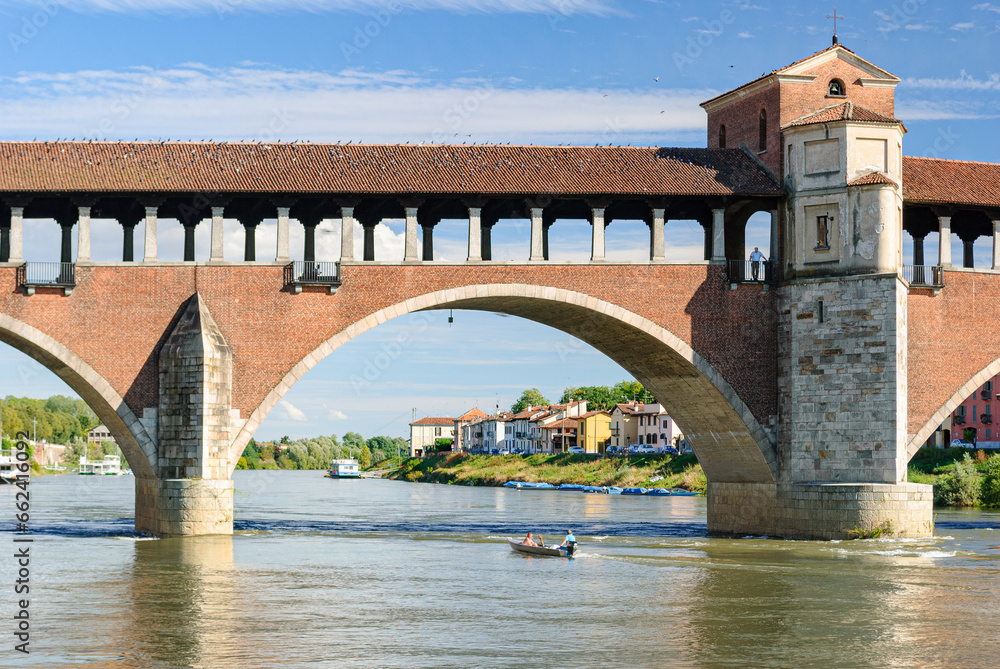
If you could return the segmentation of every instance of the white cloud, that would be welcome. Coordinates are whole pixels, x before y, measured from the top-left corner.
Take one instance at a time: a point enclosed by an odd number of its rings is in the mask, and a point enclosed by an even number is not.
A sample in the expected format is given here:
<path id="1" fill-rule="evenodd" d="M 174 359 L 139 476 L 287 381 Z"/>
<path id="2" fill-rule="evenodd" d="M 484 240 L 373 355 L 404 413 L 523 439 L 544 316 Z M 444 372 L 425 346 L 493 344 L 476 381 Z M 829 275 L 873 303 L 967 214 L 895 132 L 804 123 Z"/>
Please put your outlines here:
<path id="1" fill-rule="evenodd" d="M 962 70 L 957 78 L 904 78 L 904 86 L 908 87 L 912 86 L 917 88 L 924 89 L 965 90 L 974 91 L 1000 91 L 1000 74 L 994 73 L 986 79 L 980 80 Z"/>
<path id="2" fill-rule="evenodd" d="M 752 38 L 755 36 L 749 32 L 743 31 L 745 32 L 742 32 L 738 33 L 738 37 L 747 39 Z"/>
<path id="3" fill-rule="evenodd" d="M 304 422 L 308 420 L 305 413 L 286 400 L 282 400 L 277 404 L 284 410 L 285 418 L 288 420 L 299 422 Z"/>
<path id="4" fill-rule="evenodd" d="M 220 18 L 239 12 L 280 12 L 284 11 L 327 12 L 400 13 L 404 11 L 442 10 L 460 13 L 539 13 L 569 15 L 576 14 L 609 15 L 622 13 L 612 2 L 605 0 L 394 0 L 390 3 L 385 0 L 55 0 L 61 5 L 74 12 L 127 13 L 153 13 L 218 14 Z M 32 5 L 37 8 L 38 0 L 0 0 L 0 6 Z"/>
<path id="5" fill-rule="evenodd" d="M 328 419 L 333 420 L 347 420 L 347 415 L 343 412 L 335 409 L 328 412 Z"/>
<path id="6" fill-rule="evenodd" d="M 958 23 L 951 26 L 951 30 L 962 32 L 966 32 L 975 28 L 975 22 L 968 22 Z"/>
<path id="7" fill-rule="evenodd" d="M 23 72 L 0 78 L 0 134 L 11 139 L 99 138 L 104 139 L 154 138 L 236 140 L 282 140 L 394 142 L 634 143 L 653 136 L 660 145 L 703 132 L 704 113 L 697 104 L 717 93 L 709 89 L 640 90 L 622 89 L 520 89 L 509 81 L 434 82 L 418 74 L 397 70 L 373 73 L 351 67 L 335 73 L 255 67 L 211 68 L 194 63 L 167 69 L 82 70 L 75 72 Z"/>
<path id="8" fill-rule="evenodd" d="M 988 3 L 982 3 L 974 6 L 973 7 L 974 10 L 990 11 L 991 12 L 1000 13 L 1000 6 L 995 5 Z"/>

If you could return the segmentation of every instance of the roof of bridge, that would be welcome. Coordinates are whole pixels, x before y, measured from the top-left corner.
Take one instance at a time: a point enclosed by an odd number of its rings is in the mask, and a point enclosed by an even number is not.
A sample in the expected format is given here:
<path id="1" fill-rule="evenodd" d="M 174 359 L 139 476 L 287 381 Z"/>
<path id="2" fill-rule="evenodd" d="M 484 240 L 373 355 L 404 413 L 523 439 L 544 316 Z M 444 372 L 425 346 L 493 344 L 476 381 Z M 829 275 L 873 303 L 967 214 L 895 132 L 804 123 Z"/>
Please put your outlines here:
<path id="1" fill-rule="evenodd" d="M 904 200 L 908 203 L 948 204 L 989 207 L 1000 207 L 1000 164 L 903 156 L 903 182 Z"/>
<path id="2" fill-rule="evenodd" d="M 784 191 L 752 157 L 738 149 L 476 145 L 400 145 L 209 143 L 181 142 L 61 142 L 0 142 L 0 192 L 51 193 L 224 193 L 397 195 L 409 193 L 479 195 L 529 194 L 606 195 L 780 196 Z"/>

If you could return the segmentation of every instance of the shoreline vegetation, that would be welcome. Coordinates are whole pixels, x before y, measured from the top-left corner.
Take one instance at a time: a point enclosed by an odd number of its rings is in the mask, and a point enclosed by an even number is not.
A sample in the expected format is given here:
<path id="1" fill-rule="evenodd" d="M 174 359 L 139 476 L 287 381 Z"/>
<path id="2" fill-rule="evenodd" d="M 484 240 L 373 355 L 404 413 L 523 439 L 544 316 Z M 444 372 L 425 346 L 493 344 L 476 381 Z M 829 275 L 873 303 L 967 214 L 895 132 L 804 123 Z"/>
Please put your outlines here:
<path id="1" fill-rule="evenodd" d="M 387 477 L 394 480 L 478 486 L 501 486 L 509 481 L 550 483 L 557 486 L 563 483 L 600 486 L 679 488 L 693 492 L 705 492 L 707 483 L 703 472 L 694 455 L 646 455 L 621 458 L 582 454 L 474 455 L 459 453 L 443 453 L 422 458 L 408 458 L 397 471 Z"/>

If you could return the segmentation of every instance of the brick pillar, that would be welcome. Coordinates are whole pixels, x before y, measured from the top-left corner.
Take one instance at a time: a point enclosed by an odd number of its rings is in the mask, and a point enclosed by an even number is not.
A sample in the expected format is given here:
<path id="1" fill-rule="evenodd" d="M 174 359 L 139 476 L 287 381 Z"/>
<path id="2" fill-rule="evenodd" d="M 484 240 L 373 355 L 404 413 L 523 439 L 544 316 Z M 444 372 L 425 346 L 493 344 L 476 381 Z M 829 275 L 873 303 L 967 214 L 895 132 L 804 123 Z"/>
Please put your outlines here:
<path id="1" fill-rule="evenodd" d="M 156 479 L 139 477 L 136 481 L 136 530 L 163 536 L 232 533 L 233 486 L 229 476 L 228 450 L 231 440 L 231 416 L 232 352 L 199 293 L 195 294 L 185 305 L 179 318 L 159 352 L 159 393 Z"/>

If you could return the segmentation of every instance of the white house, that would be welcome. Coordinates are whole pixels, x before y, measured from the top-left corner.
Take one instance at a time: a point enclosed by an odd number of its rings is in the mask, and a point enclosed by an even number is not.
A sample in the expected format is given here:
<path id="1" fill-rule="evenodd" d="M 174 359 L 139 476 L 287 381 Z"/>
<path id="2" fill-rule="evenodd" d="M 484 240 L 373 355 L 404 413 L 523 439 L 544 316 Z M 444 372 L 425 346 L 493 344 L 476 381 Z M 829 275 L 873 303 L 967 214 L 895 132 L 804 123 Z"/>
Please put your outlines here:
<path id="1" fill-rule="evenodd" d="M 450 417 L 426 417 L 410 424 L 410 440 L 409 453 L 410 457 L 421 457 L 431 450 L 437 440 L 443 438 L 455 439 L 455 419 Z"/>

